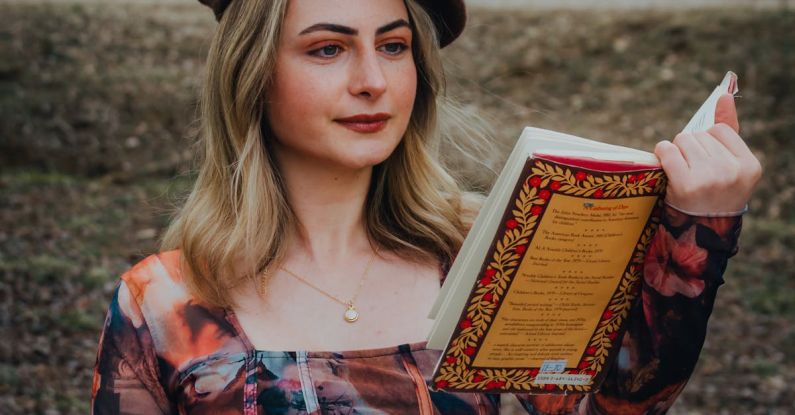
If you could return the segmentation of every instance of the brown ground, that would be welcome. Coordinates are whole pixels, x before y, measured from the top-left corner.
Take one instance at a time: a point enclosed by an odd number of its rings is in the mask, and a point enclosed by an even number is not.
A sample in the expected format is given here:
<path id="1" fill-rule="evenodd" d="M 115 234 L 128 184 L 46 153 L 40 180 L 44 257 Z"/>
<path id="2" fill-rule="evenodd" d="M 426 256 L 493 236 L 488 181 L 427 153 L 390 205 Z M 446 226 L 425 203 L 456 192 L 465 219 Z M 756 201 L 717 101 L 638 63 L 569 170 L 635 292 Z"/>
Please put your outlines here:
<path id="1" fill-rule="evenodd" d="M 104 7 L 65 3 L 35 6 L 4 2 L 0 20 L 0 316 L 0 413 L 85 413 L 98 332 L 114 281 L 127 266 L 153 251 L 171 210 L 190 184 L 188 131 L 193 124 L 193 106 L 207 42 L 214 24 L 206 10 L 190 5 L 167 3 L 145 9 L 140 6 Z M 451 94 L 491 120 L 502 149 L 490 159 L 497 167 L 524 124 L 529 124 L 648 149 L 659 139 L 673 137 L 728 68 L 740 74 L 742 98 L 738 102 L 745 136 L 765 165 L 766 174 L 752 202 L 738 257 L 731 262 L 710 326 L 710 332 L 698 369 L 674 410 L 678 413 L 788 414 L 795 398 L 795 295 L 795 257 L 790 252 L 795 243 L 794 174 L 795 100 L 795 34 L 795 13 L 779 11 L 710 11 L 664 13 L 580 12 L 507 13 L 474 11 L 466 35 L 446 52 Z M 456 160 L 474 185 L 487 187 L 493 176 Z"/>

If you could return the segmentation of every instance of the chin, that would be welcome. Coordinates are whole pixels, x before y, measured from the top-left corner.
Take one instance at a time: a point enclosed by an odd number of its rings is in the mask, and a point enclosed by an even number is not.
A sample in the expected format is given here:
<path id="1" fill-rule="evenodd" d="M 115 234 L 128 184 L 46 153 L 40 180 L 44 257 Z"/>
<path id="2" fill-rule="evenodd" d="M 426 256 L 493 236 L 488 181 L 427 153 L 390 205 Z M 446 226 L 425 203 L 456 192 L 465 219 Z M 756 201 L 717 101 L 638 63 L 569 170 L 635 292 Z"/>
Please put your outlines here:
<path id="1" fill-rule="evenodd" d="M 394 152 L 400 142 L 400 138 L 397 139 L 384 137 L 379 139 L 367 142 L 352 143 L 341 148 L 338 154 L 340 159 L 345 166 L 355 169 L 360 169 L 375 166 L 387 160 Z"/>
<path id="2" fill-rule="evenodd" d="M 363 154 L 358 157 L 347 157 L 343 164 L 347 167 L 356 170 L 373 167 L 387 160 L 392 153 L 393 151 Z"/>

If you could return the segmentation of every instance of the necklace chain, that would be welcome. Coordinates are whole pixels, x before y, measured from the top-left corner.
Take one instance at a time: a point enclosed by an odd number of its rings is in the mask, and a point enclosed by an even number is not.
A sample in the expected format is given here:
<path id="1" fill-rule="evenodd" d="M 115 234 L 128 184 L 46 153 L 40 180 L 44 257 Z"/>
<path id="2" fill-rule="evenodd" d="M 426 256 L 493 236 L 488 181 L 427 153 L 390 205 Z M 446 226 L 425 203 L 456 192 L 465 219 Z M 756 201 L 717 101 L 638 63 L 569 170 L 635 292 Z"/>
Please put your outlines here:
<path id="1" fill-rule="evenodd" d="M 335 296 L 318 287 L 295 273 L 284 267 L 279 268 L 283 270 L 300 281 L 333 300 L 345 305 L 347 309 L 344 315 L 344 319 L 349 322 L 355 322 L 358 318 L 359 314 L 353 304 L 357 297 L 367 275 L 371 264 L 376 256 L 377 256 L 378 250 L 376 249 L 367 264 L 362 275 L 360 282 L 353 296 L 350 300 L 346 301 L 341 300 Z"/>

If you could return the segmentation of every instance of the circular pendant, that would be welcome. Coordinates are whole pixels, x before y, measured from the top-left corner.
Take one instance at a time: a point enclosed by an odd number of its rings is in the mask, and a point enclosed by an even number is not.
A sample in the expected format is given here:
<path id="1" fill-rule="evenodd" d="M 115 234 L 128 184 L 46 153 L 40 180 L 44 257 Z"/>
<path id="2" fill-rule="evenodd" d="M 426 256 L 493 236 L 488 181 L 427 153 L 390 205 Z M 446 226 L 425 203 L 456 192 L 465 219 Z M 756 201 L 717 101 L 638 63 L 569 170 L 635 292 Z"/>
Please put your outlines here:
<path id="1" fill-rule="evenodd" d="M 351 323 L 356 321 L 358 319 L 359 315 L 358 311 L 356 311 L 356 310 L 352 304 L 349 304 L 349 306 L 347 310 L 346 310 L 344 314 L 344 318 L 346 321 Z"/>

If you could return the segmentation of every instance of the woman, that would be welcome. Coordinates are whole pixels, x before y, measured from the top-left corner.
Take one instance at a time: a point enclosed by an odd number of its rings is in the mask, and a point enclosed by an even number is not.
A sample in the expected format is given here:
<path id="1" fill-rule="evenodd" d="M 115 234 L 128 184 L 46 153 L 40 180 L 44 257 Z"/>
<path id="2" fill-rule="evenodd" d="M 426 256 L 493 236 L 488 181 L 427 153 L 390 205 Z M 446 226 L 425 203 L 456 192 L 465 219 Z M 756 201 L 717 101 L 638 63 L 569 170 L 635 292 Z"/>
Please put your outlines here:
<path id="1" fill-rule="evenodd" d="M 210 49 L 201 103 L 203 159 L 194 190 L 167 232 L 162 252 L 145 259 L 122 276 L 101 337 L 91 405 L 96 413 L 354 413 L 443 414 L 498 413 L 501 395 L 431 392 L 427 386 L 441 351 L 426 349 L 424 341 L 432 322 L 425 318 L 477 209 L 478 198 L 463 192 L 436 160 L 437 112 L 457 113 L 441 97 L 444 82 L 438 51 L 462 31 L 466 13 L 461 0 L 200 0 L 212 7 L 220 23 Z M 599 393 L 567 396 L 515 395 L 529 413 L 660 413 L 668 409 L 692 372 L 705 335 L 705 325 L 727 260 L 735 251 L 742 209 L 762 171 L 739 136 L 732 99 L 722 99 L 718 119 L 726 122 L 700 135 L 681 135 L 655 149 L 670 179 L 668 202 L 689 214 L 669 208 L 647 259 L 643 301 L 634 309 L 618 362 Z"/>

